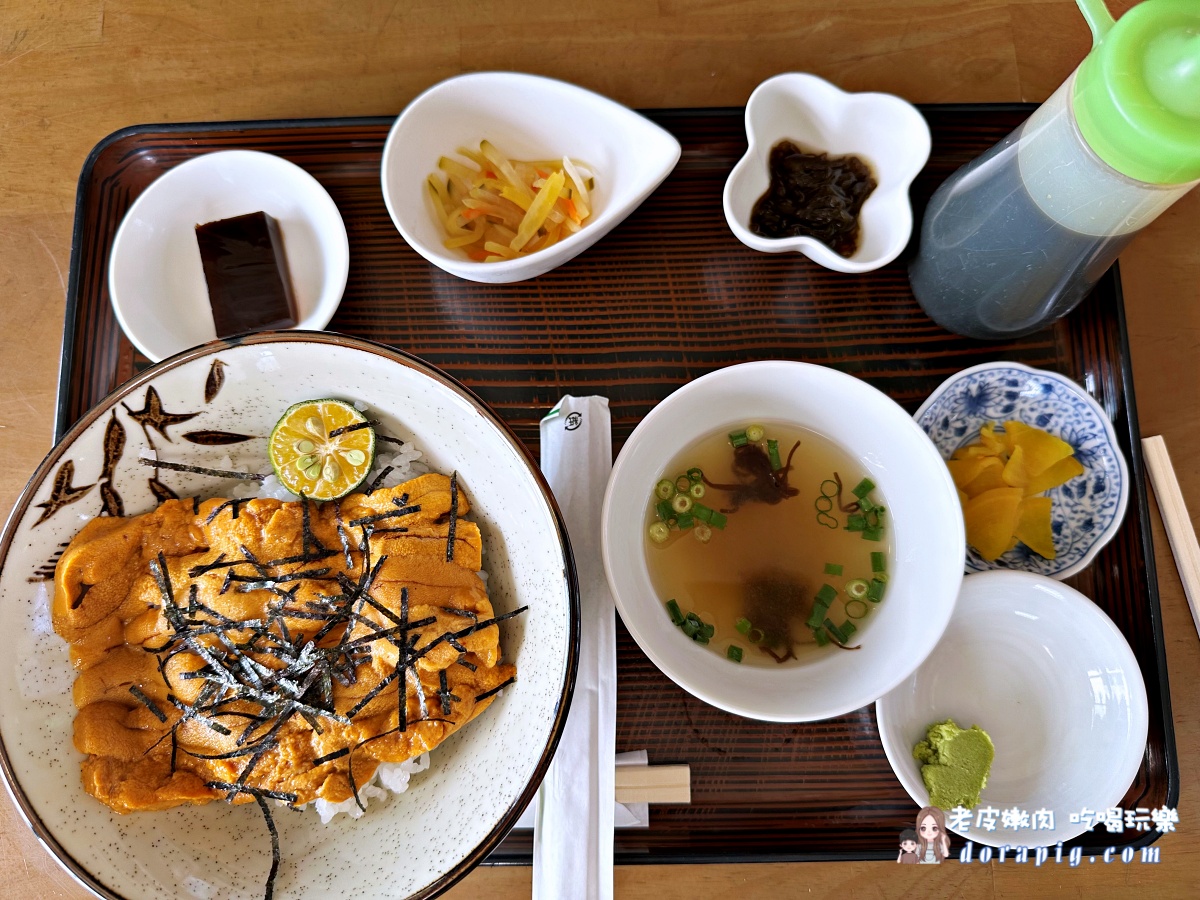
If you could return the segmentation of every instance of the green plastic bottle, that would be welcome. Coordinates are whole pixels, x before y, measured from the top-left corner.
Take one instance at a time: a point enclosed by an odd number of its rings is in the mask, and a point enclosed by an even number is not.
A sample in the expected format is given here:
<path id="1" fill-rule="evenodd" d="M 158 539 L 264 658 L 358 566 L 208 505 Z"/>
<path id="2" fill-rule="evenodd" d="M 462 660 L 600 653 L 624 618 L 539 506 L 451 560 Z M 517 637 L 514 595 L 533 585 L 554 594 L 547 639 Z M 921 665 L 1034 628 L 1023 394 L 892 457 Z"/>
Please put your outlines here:
<path id="1" fill-rule="evenodd" d="M 1101 0 L 1076 0 L 1093 32 L 1094 48 L 1069 78 L 1023 125 L 982 156 L 957 171 L 936 191 L 924 215 L 918 254 L 908 269 L 914 294 L 927 313 L 944 328 L 980 339 L 1006 339 L 1037 331 L 1066 314 L 1081 301 L 1133 237 L 1200 180 L 1200 0 L 1145 0 L 1115 22 Z"/>

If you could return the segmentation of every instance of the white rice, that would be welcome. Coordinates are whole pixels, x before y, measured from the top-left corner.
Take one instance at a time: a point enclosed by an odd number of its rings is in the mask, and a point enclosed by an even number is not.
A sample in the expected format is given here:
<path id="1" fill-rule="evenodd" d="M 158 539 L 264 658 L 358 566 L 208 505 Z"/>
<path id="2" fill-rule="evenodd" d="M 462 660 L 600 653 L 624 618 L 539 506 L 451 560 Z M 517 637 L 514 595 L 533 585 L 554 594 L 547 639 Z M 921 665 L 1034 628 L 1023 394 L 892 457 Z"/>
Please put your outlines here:
<path id="1" fill-rule="evenodd" d="M 358 795 L 365 808 L 372 799 L 384 800 L 388 797 L 389 792 L 396 794 L 402 793 L 407 789 L 412 774 L 424 771 L 429 768 L 429 754 L 425 753 L 410 760 L 398 763 L 380 763 L 372 779 L 366 784 L 359 788 Z M 320 817 L 323 824 L 327 824 L 336 816 L 342 812 L 354 819 L 360 818 L 364 813 L 352 796 L 343 802 L 335 803 L 319 798 L 313 801 L 311 805 Z"/>

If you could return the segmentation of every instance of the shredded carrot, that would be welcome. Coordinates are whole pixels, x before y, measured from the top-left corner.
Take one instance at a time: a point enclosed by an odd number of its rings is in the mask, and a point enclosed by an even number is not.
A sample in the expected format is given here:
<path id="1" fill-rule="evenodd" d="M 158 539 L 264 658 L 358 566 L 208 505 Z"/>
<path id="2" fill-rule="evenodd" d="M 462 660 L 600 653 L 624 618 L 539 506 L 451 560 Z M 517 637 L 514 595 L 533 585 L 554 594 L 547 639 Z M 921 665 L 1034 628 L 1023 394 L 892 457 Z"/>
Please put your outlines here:
<path id="1" fill-rule="evenodd" d="M 458 250 L 474 261 L 489 262 L 529 255 L 575 234 L 592 215 L 586 185 L 594 180 L 590 172 L 580 172 L 580 163 L 567 157 L 553 161 L 539 160 L 521 161 L 508 158 L 487 141 L 480 142 L 479 152 L 460 147 L 456 153 L 471 162 L 467 165 L 443 155 L 438 162 L 439 173 L 430 176 L 428 193 L 446 237 L 444 247 Z"/>

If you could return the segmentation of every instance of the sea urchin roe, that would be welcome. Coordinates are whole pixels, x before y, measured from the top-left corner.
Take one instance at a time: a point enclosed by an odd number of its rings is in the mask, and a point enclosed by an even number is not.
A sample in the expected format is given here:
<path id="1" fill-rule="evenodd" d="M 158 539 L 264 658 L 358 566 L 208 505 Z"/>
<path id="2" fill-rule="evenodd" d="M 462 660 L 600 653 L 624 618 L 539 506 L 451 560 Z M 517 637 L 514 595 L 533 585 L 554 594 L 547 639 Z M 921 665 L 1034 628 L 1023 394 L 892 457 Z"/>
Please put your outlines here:
<path id="1" fill-rule="evenodd" d="M 877 185 L 868 164 L 856 156 L 832 157 L 823 153 L 810 153 L 787 139 L 773 146 L 769 158 L 770 184 L 766 193 L 756 203 L 751 213 L 750 228 L 755 234 L 772 239 L 809 235 L 825 243 L 841 256 L 849 258 L 857 251 L 859 240 L 859 216 L 862 205 Z"/>

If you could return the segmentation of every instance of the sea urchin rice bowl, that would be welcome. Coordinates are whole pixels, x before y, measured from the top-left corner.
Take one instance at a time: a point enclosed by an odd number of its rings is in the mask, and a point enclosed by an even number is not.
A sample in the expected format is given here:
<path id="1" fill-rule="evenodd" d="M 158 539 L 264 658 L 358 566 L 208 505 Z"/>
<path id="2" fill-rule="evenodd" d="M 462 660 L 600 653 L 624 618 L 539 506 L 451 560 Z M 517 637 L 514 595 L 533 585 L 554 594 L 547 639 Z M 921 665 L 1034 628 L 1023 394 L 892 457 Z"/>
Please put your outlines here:
<path id="1" fill-rule="evenodd" d="M 74 709 L 69 688 L 73 676 L 64 645 L 52 633 L 35 597 L 61 546 L 117 495 L 126 515 L 148 511 L 158 504 L 142 452 L 195 465 L 266 473 L 265 438 L 281 412 L 296 400 L 333 395 L 361 402 L 383 433 L 404 443 L 380 446 L 377 472 L 394 462 L 456 474 L 472 501 L 486 551 L 489 594 L 498 614 L 529 606 L 529 612 L 500 624 L 503 654 L 518 665 L 519 677 L 480 718 L 438 747 L 426 770 L 385 774 L 382 791 L 409 775 L 405 793 L 375 798 L 360 820 L 340 815 L 324 826 L 317 815 L 281 809 L 275 814 L 282 854 L 276 897 L 433 896 L 461 877 L 497 843 L 532 797 L 561 731 L 574 675 L 578 596 L 561 522 L 544 482 L 517 442 L 488 410 L 449 378 L 398 352 L 333 334 L 256 335 L 234 345 L 219 342 L 181 354 L 142 373 L 85 415 L 41 464 L 15 507 L 0 544 L 0 627 L 12 640 L 16 664 L 0 668 L 0 761 L 9 790 L 32 829 L 73 877 L 101 896 L 116 898 L 260 896 L 271 860 L 269 836 L 255 804 L 233 807 L 222 803 L 121 816 L 84 794 L 71 738 Z M 157 478 L 180 496 L 231 496 L 244 483 L 161 469 Z M 220 430 L 254 439 L 220 447 L 193 443 L 184 433 Z M 394 853 L 363 856 L 362 847 L 396 847 Z M 163 417 L 193 414 L 184 424 Z"/>

